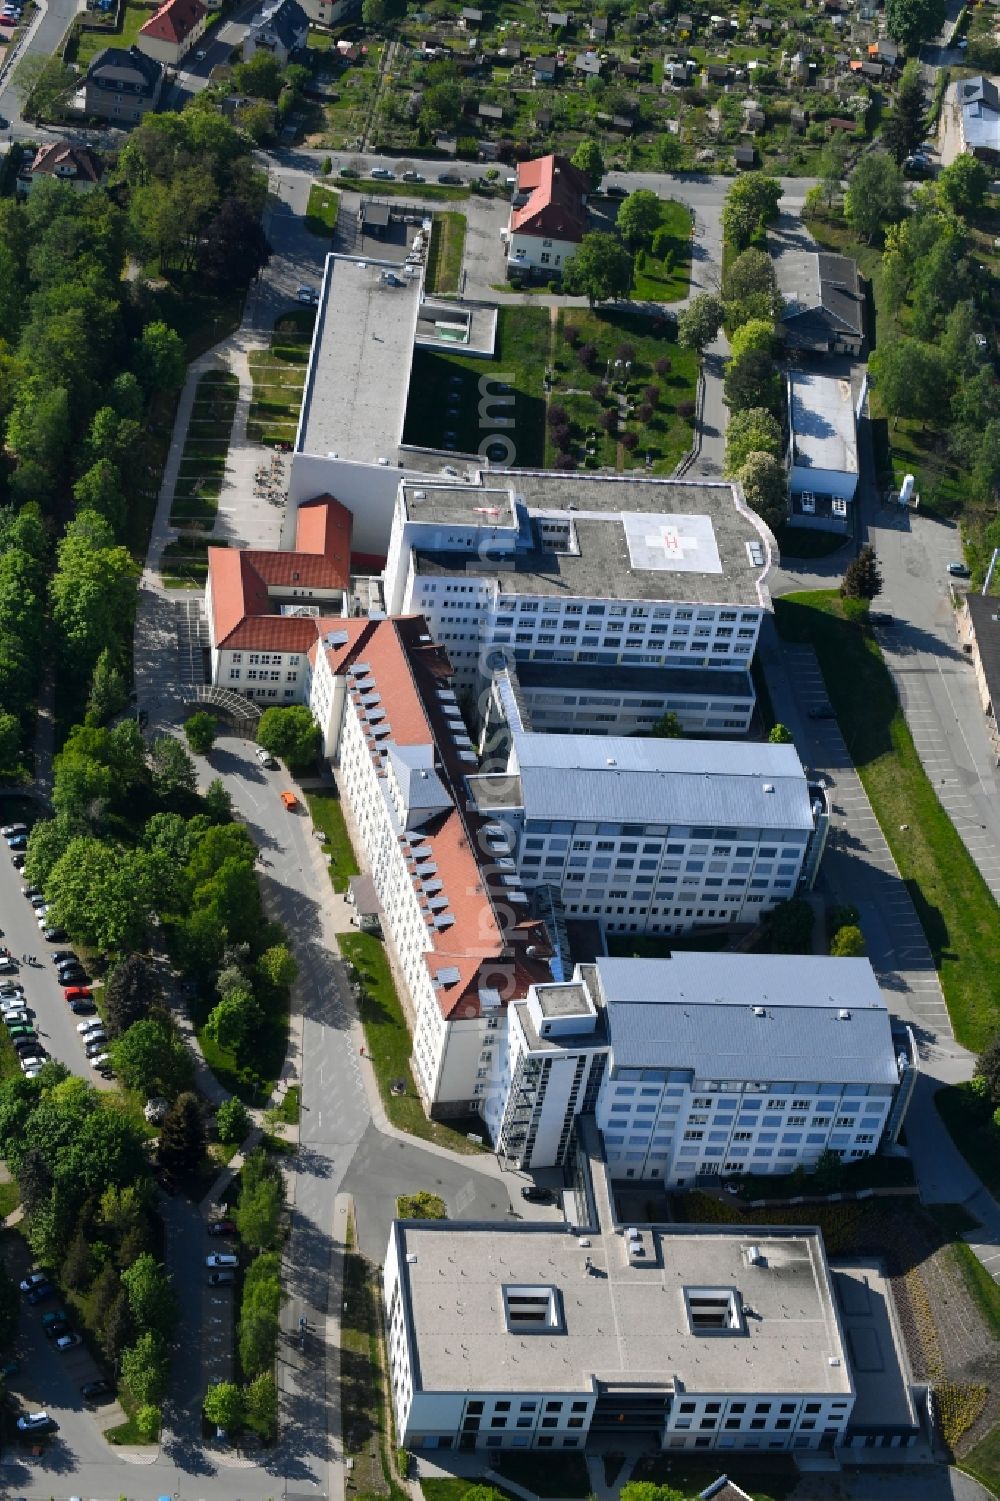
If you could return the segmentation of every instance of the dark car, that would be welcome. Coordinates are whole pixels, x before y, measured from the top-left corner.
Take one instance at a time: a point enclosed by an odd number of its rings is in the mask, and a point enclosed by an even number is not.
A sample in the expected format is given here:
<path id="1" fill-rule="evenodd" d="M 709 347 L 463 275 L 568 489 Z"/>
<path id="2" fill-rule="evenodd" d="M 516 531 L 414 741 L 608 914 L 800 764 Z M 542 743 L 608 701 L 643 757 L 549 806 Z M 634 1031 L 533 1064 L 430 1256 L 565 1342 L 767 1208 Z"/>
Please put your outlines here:
<path id="1" fill-rule="evenodd" d="M 869 623 L 875 625 L 886 626 L 890 626 L 895 623 L 894 618 L 891 613 L 880 611 L 869 611 Z"/>
<path id="2" fill-rule="evenodd" d="M 535 1185 L 528 1185 L 521 1188 L 521 1197 L 529 1203 L 549 1204 L 554 1202 L 555 1196 L 551 1190 Z"/>
<path id="3" fill-rule="evenodd" d="M 25 834 L 20 834 L 9 837 L 6 842 L 11 851 L 16 852 L 25 851 L 29 837 Z"/>
<path id="4" fill-rule="evenodd" d="M 65 940 L 67 936 L 65 929 L 57 927 L 43 929 L 43 938 L 48 942 L 60 942 Z"/>
<path id="5" fill-rule="evenodd" d="M 357 168 L 349 166 L 344 166 L 339 169 L 339 176 L 342 178 L 355 179 L 360 177 L 360 173 Z"/>
<path id="6" fill-rule="evenodd" d="M 84 1383 L 80 1388 L 80 1394 L 86 1402 L 95 1402 L 115 1396 L 115 1389 L 113 1383 L 105 1379 L 98 1379 Z"/>
<path id="7" fill-rule="evenodd" d="M 808 718 L 819 720 L 832 719 L 837 717 L 833 708 L 828 702 L 808 709 Z"/>
<path id="8" fill-rule="evenodd" d="M 211 1222 L 207 1227 L 207 1231 L 209 1235 L 216 1236 L 233 1236 L 237 1234 L 237 1227 L 234 1221 L 228 1218 L 224 1218 Z"/>
<path id="9" fill-rule="evenodd" d="M 63 965 L 71 963 L 78 963 L 78 957 L 74 951 L 66 950 L 58 950 L 52 956 L 53 962 L 57 968 Z"/>
<path id="10" fill-rule="evenodd" d="M 58 1319 L 45 1326 L 44 1332 L 47 1338 L 52 1339 L 59 1337 L 70 1331 L 70 1324 L 68 1319 Z"/>
<path id="11" fill-rule="evenodd" d="M 67 968 L 64 972 L 60 972 L 58 977 L 59 981 L 64 987 L 77 986 L 89 986 L 90 982 L 90 977 L 81 969 L 71 969 Z"/>
<path id="12" fill-rule="evenodd" d="M 213 1287 L 232 1284 L 235 1280 L 235 1272 L 232 1270 L 220 1270 L 209 1273 L 208 1278 L 208 1285 Z"/>
<path id="13" fill-rule="evenodd" d="M 618 184 L 612 184 L 604 187 L 604 192 L 605 196 L 613 198 L 624 198 L 628 196 L 628 189 Z"/>
<path id="14" fill-rule="evenodd" d="M 913 178 L 922 178 L 931 175 L 933 169 L 931 163 L 924 157 L 917 153 L 906 158 L 903 165 L 903 172 L 905 176 Z"/>
<path id="15" fill-rule="evenodd" d="M 94 1014 L 97 1009 L 93 1001 L 76 999 L 69 1001 L 68 1006 L 72 1013 L 78 1016 L 90 1016 Z"/>
<path id="16" fill-rule="evenodd" d="M 12 864 L 15 870 L 22 870 L 26 862 L 26 853 L 20 852 L 12 855 Z"/>
<path id="17" fill-rule="evenodd" d="M 451 185 L 462 185 L 463 180 L 460 174 L 456 172 L 444 172 L 439 174 L 437 179 L 440 184 Z"/>
<path id="18" fill-rule="evenodd" d="M 27 1293 L 27 1301 L 32 1305 L 36 1305 L 55 1295 L 57 1289 L 49 1282 L 44 1282 L 35 1286 L 32 1290 Z"/>

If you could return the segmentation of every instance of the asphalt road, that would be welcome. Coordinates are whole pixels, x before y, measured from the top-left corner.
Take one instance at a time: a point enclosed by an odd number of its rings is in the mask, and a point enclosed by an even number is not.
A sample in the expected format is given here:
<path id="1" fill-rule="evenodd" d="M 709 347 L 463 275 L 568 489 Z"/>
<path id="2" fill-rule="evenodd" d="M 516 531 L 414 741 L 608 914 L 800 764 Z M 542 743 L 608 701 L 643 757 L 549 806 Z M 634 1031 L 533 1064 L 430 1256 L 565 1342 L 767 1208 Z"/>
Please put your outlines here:
<path id="1" fill-rule="evenodd" d="M 84 0 L 46 0 L 43 13 L 20 57 L 30 55 L 48 57 L 55 53 L 71 21 L 78 11 L 84 8 Z M 0 112 L 10 120 L 9 135 L 30 133 L 52 139 L 58 138 L 61 133 L 43 130 L 28 126 L 20 117 L 20 94 L 14 81 L 17 69 L 15 65 L 6 76 L 0 90 Z"/>

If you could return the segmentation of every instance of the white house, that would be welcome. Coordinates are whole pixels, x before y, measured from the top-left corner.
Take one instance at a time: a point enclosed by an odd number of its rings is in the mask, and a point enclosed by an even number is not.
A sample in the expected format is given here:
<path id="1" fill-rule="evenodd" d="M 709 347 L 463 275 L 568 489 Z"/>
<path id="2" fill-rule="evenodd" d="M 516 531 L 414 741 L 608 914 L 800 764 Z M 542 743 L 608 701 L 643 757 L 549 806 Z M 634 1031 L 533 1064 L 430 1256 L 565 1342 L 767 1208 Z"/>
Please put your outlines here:
<path id="1" fill-rule="evenodd" d="M 586 201 L 590 186 L 587 177 L 564 156 L 551 155 L 520 163 L 517 168 L 516 202 L 512 209 L 507 233 L 507 274 L 509 278 L 538 275 L 544 278 L 560 276 L 565 262 L 579 247 L 587 227 Z"/>
<path id="2" fill-rule="evenodd" d="M 916 1048 L 907 1028 L 894 1037 L 884 999 L 867 959 L 679 952 L 660 960 L 602 958 L 577 968 L 571 979 L 532 987 L 526 999 L 509 1006 L 501 1027 L 494 1071 L 483 1112 L 497 1151 L 523 1169 L 567 1165 L 577 1116 L 592 1111 L 600 1130 L 612 1179 L 660 1180 L 677 1189 L 715 1175 L 785 1174 L 800 1166 L 810 1169 L 827 1150 L 849 1162 L 873 1155 L 884 1141 L 896 1141 L 916 1078 Z"/>
<path id="3" fill-rule="evenodd" d="M 793 894 L 814 869 L 827 831 L 828 815 L 793 746 L 732 742 L 529 733 L 513 731 L 506 767 L 467 778 L 470 804 L 501 833 L 525 889 L 552 884 L 560 890 L 567 918 L 597 920 L 606 933 L 685 933 L 696 927 L 755 922 Z"/>
<path id="4" fill-rule="evenodd" d="M 209 12 L 201 0 L 167 0 L 141 28 L 135 43 L 141 52 L 167 66 L 176 67 L 204 33 L 207 25 Z"/>
<path id="5" fill-rule="evenodd" d="M 849 380 L 799 371 L 793 371 L 788 378 L 789 442 L 787 456 L 791 524 L 830 530 L 847 530 L 858 481 L 858 460 L 855 405 Z"/>

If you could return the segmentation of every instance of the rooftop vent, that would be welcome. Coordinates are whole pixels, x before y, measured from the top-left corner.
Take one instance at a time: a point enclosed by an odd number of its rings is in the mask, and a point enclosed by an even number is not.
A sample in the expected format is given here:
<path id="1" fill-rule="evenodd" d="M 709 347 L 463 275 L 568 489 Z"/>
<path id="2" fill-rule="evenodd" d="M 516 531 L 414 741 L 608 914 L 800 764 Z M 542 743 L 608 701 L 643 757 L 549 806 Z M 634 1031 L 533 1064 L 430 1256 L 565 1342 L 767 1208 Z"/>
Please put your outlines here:
<path id="1" fill-rule="evenodd" d="M 406 1262 L 411 1265 L 417 1264 L 418 1258 L 416 1253 L 409 1252 L 406 1256 Z"/>
<path id="2" fill-rule="evenodd" d="M 761 1018 L 766 1017 L 766 1009 L 762 1006 L 756 1005 L 752 1007 L 752 1009 L 754 1015 Z"/>
<path id="3" fill-rule="evenodd" d="M 764 783 L 762 791 L 766 794 L 773 794 L 775 791 L 775 785 L 772 783 Z"/>
<path id="4" fill-rule="evenodd" d="M 606 766 L 613 767 L 617 765 L 616 758 L 612 757 L 606 757 Z"/>
<path id="5" fill-rule="evenodd" d="M 751 1244 L 747 1249 L 747 1260 L 752 1265 L 759 1266 L 766 1265 L 766 1259 L 759 1245 L 755 1244 Z"/>
<path id="6" fill-rule="evenodd" d="M 850 1009 L 842 1008 L 838 1010 L 837 1019 L 842 1021 L 851 1020 L 851 1014 Z"/>

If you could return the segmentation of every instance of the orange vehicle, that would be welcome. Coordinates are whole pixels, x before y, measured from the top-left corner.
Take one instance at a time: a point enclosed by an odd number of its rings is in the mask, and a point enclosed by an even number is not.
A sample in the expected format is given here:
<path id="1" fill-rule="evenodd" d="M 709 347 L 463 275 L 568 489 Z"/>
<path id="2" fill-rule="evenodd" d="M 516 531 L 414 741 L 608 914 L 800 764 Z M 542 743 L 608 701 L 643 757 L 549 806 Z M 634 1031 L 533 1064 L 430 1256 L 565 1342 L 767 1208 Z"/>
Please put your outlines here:
<path id="1" fill-rule="evenodd" d="M 280 795 L 283 804 L 286 810 L 291 811 L 295 810 L 299 805 L 297 797 L 290 791 L 283 791 Z"/>

